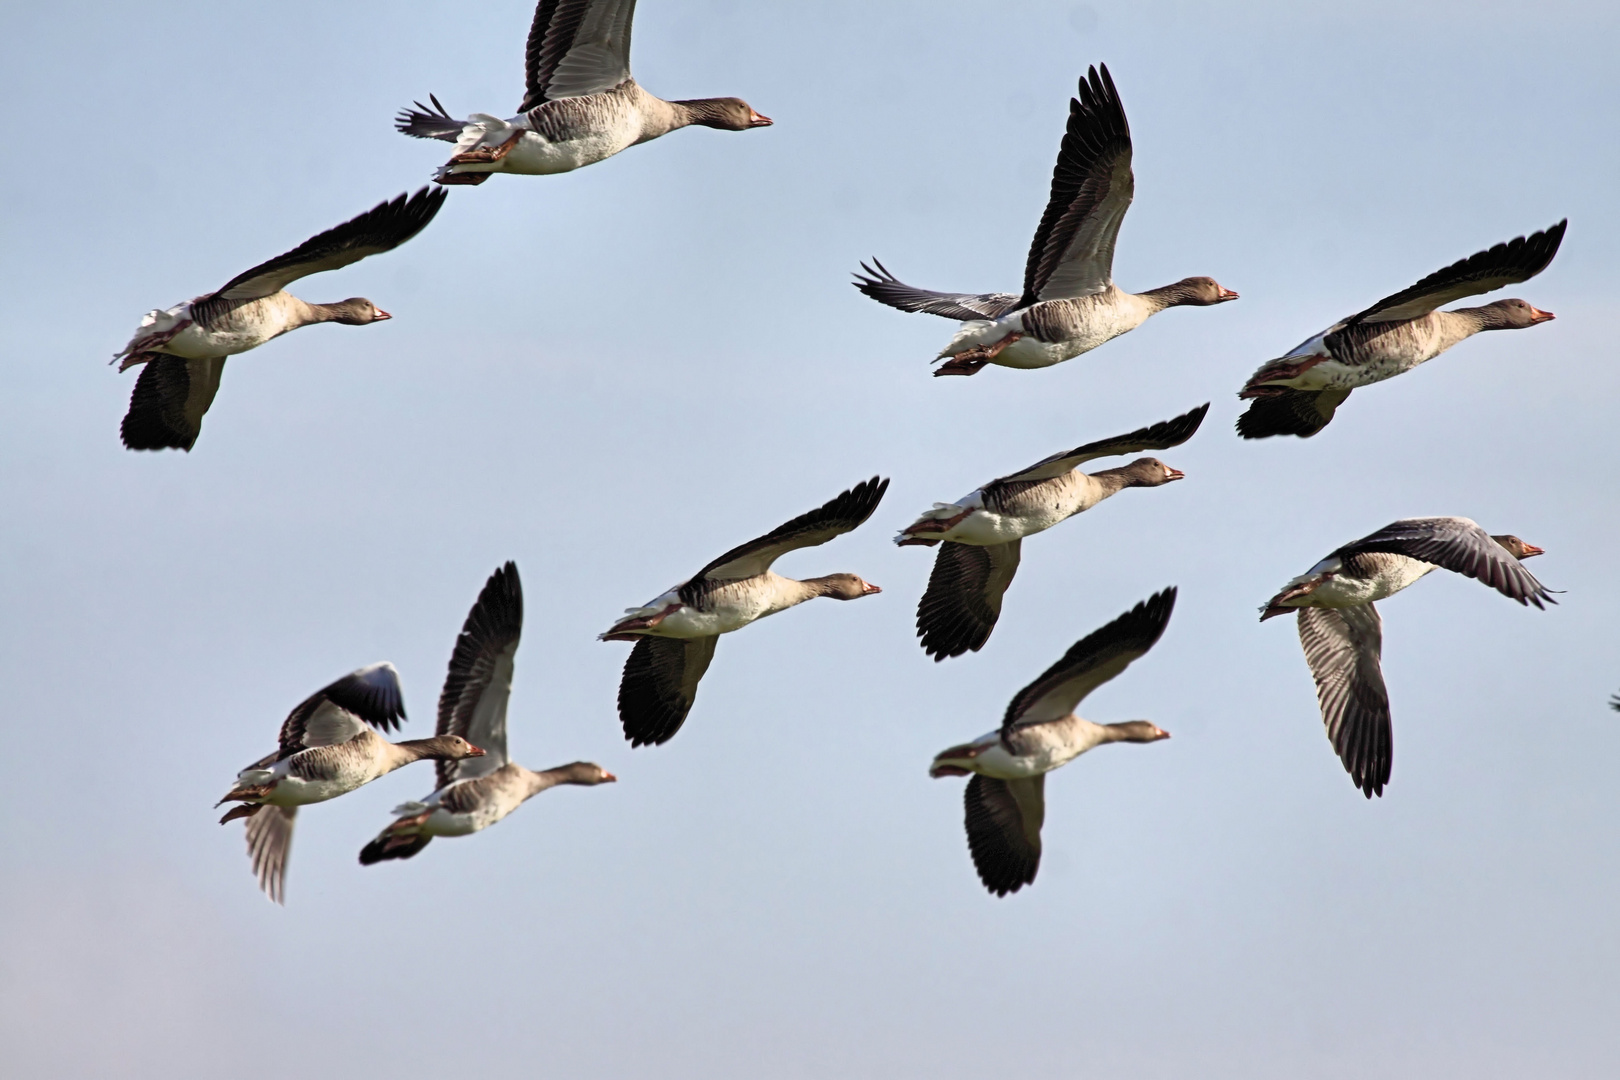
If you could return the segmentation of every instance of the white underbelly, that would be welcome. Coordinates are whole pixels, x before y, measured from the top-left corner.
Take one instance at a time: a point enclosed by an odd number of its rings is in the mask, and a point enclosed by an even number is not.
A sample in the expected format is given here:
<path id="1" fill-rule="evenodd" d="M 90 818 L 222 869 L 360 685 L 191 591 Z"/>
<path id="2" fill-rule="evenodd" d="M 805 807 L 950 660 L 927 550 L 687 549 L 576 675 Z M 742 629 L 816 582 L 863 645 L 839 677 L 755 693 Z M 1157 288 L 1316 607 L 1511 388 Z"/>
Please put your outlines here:
<path id="1" fill-rule="evenodd" d="M 939 534 L 939 539 L 978 546 L 991 546 L 1007 543 L 1048 529 L 1071 515 L 1054 513 L 1031 516 L 1018 516 L 983 509 L 976 510 L 943 534 Z"/>

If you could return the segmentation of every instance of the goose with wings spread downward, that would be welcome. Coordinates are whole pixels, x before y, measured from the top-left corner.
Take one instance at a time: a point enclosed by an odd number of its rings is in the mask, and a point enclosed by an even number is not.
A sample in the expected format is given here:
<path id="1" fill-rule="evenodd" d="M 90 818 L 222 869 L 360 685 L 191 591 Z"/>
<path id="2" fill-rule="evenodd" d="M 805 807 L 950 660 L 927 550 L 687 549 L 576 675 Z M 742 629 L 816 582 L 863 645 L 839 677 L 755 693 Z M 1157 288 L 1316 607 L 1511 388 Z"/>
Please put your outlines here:
<path id="1" fill-rule="evenodd" d="M 1476 307 L 1439 311 L 1440 306 L 1531 279 L 1547 267 L 1559 249 L 1568 221 L 1561 221 L 1549 229 L 1493 246 L 1432 274 L 1310 338 L 1283 357 L 1266 363 L 1254 373 L 1238 396 L 1253 401 L 1237 422 L 1237 432 L 1247 440 L 1288 434 L 1308 439 L 1327 425 L 1353 389 L 1386 380 L 1411 370 L 1478 332 L 1525 328 L 1554 319 L 1553 315 L 1515 297 Z"/>
<path id="2" fill-rule="evenodd" d="M 283 902 L 285 870 L 298 807 L 342 796 L 396 769 L 419 760 L 460 760 L 482 756 L 484 751 L 461 736 L 442 732 L 432 738 L 391 743 L 375 732 L 396 729 L 405 716 L 398 674 L 386 661 L 357 670 L 313 694 L 291 712 L 281 728 L 278 748 L 239 773 L 233 788 L 220 800 L 240 803 L 221 818 L 220 824 L 246 817 L 246 839 L 251 862 L 262 889 L 277 903 Z"/>
<path id="3" fill-rule="evenodd" d="M 517 115 L 506 119 L 479 112 L 464 120 L 453 118 L 431 94 L 432 108 L 417 101 L 415 109 L 402 110 L 396 121 L 397 131 L 412 136 L 455 143 L 457 152 L 435 174 L 436 183 L 477 185 L 494 173 L 547 174 L 565 172 L 603 160 L 631 146 L 692 124 L 735 131 L 768 126 L 773 122 L 736 97 L 665 101 L 643 90 L 630 75 L 629 54 L 635 0 L 540 0 L 535 11 L 526 48 L 526 91 Z"/>
<path id="4" fill-rule="evenodd" d="M 1121 673 L 1160 639 L 1173 610 L 1177 593 L 1174 587 L 1161 591 L 1073 645 L 1060 660 L 1014 697 L 998 730 L 937 754 L 930 769 L 931 777 L 970 776 L 964 796 L 965 824 L 970 853 L 984 887 L 1001 897 L 1034 882 L 1041 858 L 1045 775 L 1101 744 L 1116 742 L 1148 743 L 1168 738 L 1169 734 L 1147 720 L 1100 724 L 1080 718 L 1074 711 L 1090 692 Z"/>
<path id="5" fill-rule="evenodd" d="M 957 294 L 914 288 L 896 279 L 880 262 L 864 265 L 854 284 L 867 296 L 902 311 L 928 313 L 961 321 L 963 325 L 937 359 L 947 359 L 934 375 L 972 375 L 989 363 L 1016 368 L 1042 368 L 1068 360 L 1135 328 L 1155 314 L 1173 306 L 1209 306 L 1238 298 L 1209 277 L 1193 277 L 1136 295 L 1122 290 L 1112 280 L 1112 262 L 1119 228 L 1133 197 L 1132 142 L 1122 105 L 1105 64 L 1079 81 L 1079 99 L 1071 99 L 1069 120 L 1052 179 L 1050 196 L 1027 257 L 1023 293 Z"/>
<path id="6" fill-rule="evenodd" d="M 435 837 L 464 836 L 496 824 L 538 793 L 563 784 L 590 786 L 616 781 L 614 776 L 594 763 L 581 761 L 535 773 L 508 758 L 506 716 L 523 617 L 522 587 L 515 565 L 509 561 L 491 575 L 469 613 L 455 645 L 439 703 L 437 732 L 440 737 L 463 737 L 486 750 L 481 758 L 439 761 L 435 791 L 422 800 L 405 803 L 395 809 L 396 819 L 362 849 L 358 860 L 364 865 L 415 856 Z"/>
<path id="7" fill-rule="evenodd" d="M 898 546 L 940 546 L 927 588 L 917 607 L 916 630 L 925 651 L 939 661 L 983 648 L 997 623 L 1005 595 L 1021 560 L 1021 540 L 1089 509 L 1127 487 L 1157 487 L 1185 477 L 1156 458 L 1140 458 L 1124 466 L 1084 474 L 1079 466 L 1093 459 L 1175 447 L 1191 439 L 1210 408 L 1207 403 L 1181 416 L 1117 437 L 1093 442 L 1049 457 L 1017 473 L 994 480 L 953 503 L 938 503 L 894 539 Z"/>
<path id="8" fill-rule="evenodd" d="M 728 551 L 687 580 L 639 608 L 627 609 L 626 615 L 601 636 L 601 640 L 636 642 L 623 671 L 618 697 L 618 709 L 625 736 L 634 746 L 665 743 L 679 730 L 692 707 L 699 682 L 711 662 L 719 636 L 818 596 L 851 601 L 882 591 L 851 572 L 798 580 L 775 574 L 770 568 L 779 557 L 798 549 L 821 545 L 860 526 L 872 515 L 890 483 L 875 476 L 836 496 L 824 505 L 787 522 L 763 536 Z"/>
<path id="9" fill-rule="evenodd" d="M 1391 775 L 1393 734 L 1388 697 L 1381 669 L 1381 618 L 1373 602 L 1394 595 L 1440 567 L 1481 581 L 1524 606 L 1555 602 L 1549 592 L 1520 562 L 1544 551 L 1512 535 L 1490 535 L 1470 519 L 1455 517 L 1401 519 L 1358 541 L 1342 546 L 1282 589 L 1262 610 L 1261 621 L 1298 610 L 1298 633 L 1316 686 L 1319 707 L 1328 737 L 1350 777 L 1367 798 L 1381 794 Z"/>
<path id="10" fill-rule="evenodd" d="M 113 358 L 121 371 L 144 364 L 120 430 L 124 444 L 130 450 L 191 449 L 198 437 L 202 418 L 214 400 L 226 358 L 252 349 L 301 326 L 327 322 L 361 326 L 392 317 L 367 298 L 353 298 L 330 304 L 309 304 L 284 290 L 302 277 L 337 269 L 400 246 L 423 230 L 440 211 L 446 192 L 425 188 L 409 198 L 403 194 L 310 239 L 290 251 L 236 276 L 217 291 L 165 310 L 153 310 L 144 317 L 134 337 Z"/>

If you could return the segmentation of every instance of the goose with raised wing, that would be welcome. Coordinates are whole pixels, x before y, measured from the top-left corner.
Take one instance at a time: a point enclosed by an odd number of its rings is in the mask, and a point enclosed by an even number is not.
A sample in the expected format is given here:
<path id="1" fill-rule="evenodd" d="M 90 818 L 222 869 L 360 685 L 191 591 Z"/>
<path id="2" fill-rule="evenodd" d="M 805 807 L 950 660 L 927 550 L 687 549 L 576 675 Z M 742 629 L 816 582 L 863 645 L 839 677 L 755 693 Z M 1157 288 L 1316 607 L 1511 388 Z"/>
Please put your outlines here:
<path id="1" fill-rule="evenodd" d="M 699 682 L 711 662 L 719 636 L 818 596 L 847 601 L 879 593 L 882 589 L 849 572 L 799 580 L 778 575 L 770 569 L 775 560 L 794 550 L 821 545 L 858 527 L 872 516 L 890 481 L 873 476 L 817 508 L 723 554 L 690 578 L 641 607 L 628 609 L 625 616 L 601 636 L 601 640 L 636 642 L 623 671 L 617 705 L 625 736 L 633 746 L 665 743 L 679 730 L 692 707 Z"/>
<path id="2" fill-rule="evenodd" d="M 238 275 L 215 292 L 145 316 L 132 340 L 113 358 L 121 371 L 143 364 L 121 430 L 123 443 L 130 450 L 191 449 L 198 437 L 202 419 L 215 398 L 226 358 L 259 346 L 291 330 L 318 323 L 365 325 L 392 317 L 369 299 L 356 297 L 329 304 L 310 304 L 284 291 L 292 282 L 309 275 L 337 269 L 399 246 L 423 231 L 442 207 L 446 192 L 424 188 L 409 198 L 403 194 L 310 239 L 290 251 Z"/>
<path id="3" fill-rule="evenodd" d="M 1559 249 L 1568 221 L 1561 221 L 1549 229 L 1502 243 L 1455 263 L 1337 323 L 1257 370 L 1238 396 L 1252 402 L 1236 423 L 1238 434 L 1248 440 L 1288 434 L 1308 439 L 1327 425 L 1353 389 L 1390 379 L 1417 367 L 1477 333 L 1490 330 L 1523 329 L 1555 318 L 1521 299 L 1504 299 L 1481 306 L 1439 311 L 1440 306 L 1531 279 L 1545 269 Z"/>
<path id="4" fill-rule="evenodd" d="M 1368 536 L 1340 548 L 1285 586 L 1261 611 L 1261 621 L 1298 610 L 1298 633 L 1314 680 L 1325 732 L 1354 784 L 1369 798 L 1382 793 L 1391 776 L 1393 737 L 1388 695 L 1381 670 L 1381 618 L 1374 603 L 1405 589 L 1435 569 L 1446 569 L 1478 580 L 1525 606 L 1556 602 L 1548 591 L 1520 562 L 1544 551 L 1512 535 L 1489 535 L 1472 520 L 1458 517 L 1400 519 Z"/>
<path id="5" fill-rule="evenodd" d="M 1139 294 L 1124 292 L 1112 280 L 1112 264 L 1118 231 L 1134 194 L 1131 135 L 1120 100 L 1107 67 L 1092 67 L 1079 83 L 1079 98 L 1071 99 L 1069 120 L 1054 171 L 1048 203 L 1027 257 L 1023 293 L 956 294 L 916 288 L 899 281 L 876 259 L 853 282 L 867 296 L 902 311 L 928 313 L 960 321 L 963 325 L 936 359 L 946 359 L 934 375 L 974 375 L 988 363 L 1015 368 L 1043 368 L 1066 361 L 1135 328 L 1160 311 L 1177 306 L 1210 306 L 1239 298 L 1209 277 L 1193 277 Z"/>
<path id="6" fill-rule="evenodd" d="M 596 763 L 580 761 L 536 773 L 510 760 L 507 751 L 507 710 L 523 619 L 523 594 L 517 568 L 510 560 L 491 575 L 468 615 L 453 650 L 439 704 L 436 733 L 441 737 L 462 737 L 486 751 L 477 758 L 439 761 L 435 791 L 426 797 L 395 808 L 396 819 L 359 852 L 362 865 L 415 856 L 435 837 L 465 836 L 496 824 L 533 796 L 561 784 L 592 786 L 617 780 Z"/>
<path id="7" fill-rule="evenodd" d="M 1093 459 L 1173 448 L 1191 439 L 1210 408 L 1207 403 L 1177 418 L 1050 456 L 1022 471 L 994 480 L 953 503 L 938 503 L 894 539 L 898 546 L 940 546 L 926 590 L 917 608 L 916 629 L 924 651 L 939 661 L 983 648 L 996 624 L 1006 592 L 1020 564 L 1022 539 L 1047 529 L 1127 488 L 1156 487 L 1184 478 L 1184 474 L 1151 457 L 1087 475 L 1079 466 Z"/>
<path id="8" fill-rule="evenodd" d="M 1080 718 L 1074 711 L 1089 693 L 1121 673 L 1160 639 L 1173 610 L 1177 592 L 1174 587 L 1161 591 L 1073 645 L 1060 660 L 1014 697 L 998 730 L 937 754 L 930 769 L 931 777 L 970 776 L 964 795 L 965 825 L 970 853 L 981 881 L 991 893 L 1002 897 L 1034 882 L 1041 858 L 1045 775 L 1098 746 L 1115 742 L 1147 743 L 1169 738 L 1169 734 L 1146 719 L 1104 725 Z"/>
<path id="9" fill-rule="evenodd" d="M 348 793 L 396 769 L 419 760 L 459 760 L 482 756 L 484 751 L 455 733 L 391 744 L 375 732 L 397 729 L 405 716 L 398 674 L 391 664 L 384 662 L 354 671 L 310 696 L 290 713 L 281 728 L 278 748 L 239 773 L 233 787 L 219 802 L 239 802 L 221 818 L 220 824 L 246 817 L 246 839 L 251 864 L 261 887 L 274 902 L 284 903 L 285 870 L 298 806 L 326 801 Z"/>
<path id="10" fill-rule="evenodd" d="M 433 178 L 439 184 L 479 185 L 493 173 L 548 174 L 565 172 L 603 160 L 627 148 L 690 125 L 737 131 L 770 126 L 772 121 L 735 97 L 665 101 L 643 90 L 630 75 L 629 54 L 635 0 L 540 0 L 533 18 L 526 48 L 526 93 L 516 115 L 505 119 L 478 112 L 457 120 L 430 94 L 431 108 L 420 103 L 399 113 L 395 128 L 406 135 L 454 142 L 457 151 Z"/>

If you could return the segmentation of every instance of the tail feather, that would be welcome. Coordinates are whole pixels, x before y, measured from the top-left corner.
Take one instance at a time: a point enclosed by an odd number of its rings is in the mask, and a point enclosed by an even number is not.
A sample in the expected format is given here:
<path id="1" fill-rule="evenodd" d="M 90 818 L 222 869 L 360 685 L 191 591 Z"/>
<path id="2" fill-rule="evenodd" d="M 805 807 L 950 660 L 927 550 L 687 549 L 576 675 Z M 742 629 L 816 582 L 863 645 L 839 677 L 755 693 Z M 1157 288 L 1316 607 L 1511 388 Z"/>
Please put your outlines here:
<path id="1" fill-rule="evenodd" d="M 434 95 L 429 94 L 432 108 L 414 101 L 415 109 L 402 109 L 396 117 L 396 130 L 413 137 L 437 139 L 455 143 L 465 126 L 465 121 L 451 117 Z"/>

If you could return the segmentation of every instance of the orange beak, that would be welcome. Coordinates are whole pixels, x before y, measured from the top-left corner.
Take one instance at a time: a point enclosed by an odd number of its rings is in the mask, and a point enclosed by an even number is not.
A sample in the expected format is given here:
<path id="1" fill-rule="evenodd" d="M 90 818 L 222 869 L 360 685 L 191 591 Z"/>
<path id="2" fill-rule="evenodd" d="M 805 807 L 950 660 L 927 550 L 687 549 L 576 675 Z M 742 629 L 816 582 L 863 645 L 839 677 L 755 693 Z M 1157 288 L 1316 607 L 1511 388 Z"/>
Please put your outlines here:
<path id="1" fill-rule="evenodd" d="M 1221 287 L 1218 297 L 1217 303 L 1231 301 L 1239 298 L 1239 294 L 1234 291 Z"/>
<path id="2" fill-rule="evenodd" d="M 1524 553 L 1521 558 L 1528 558 L 1534 556 L 1540 555 L 1545 553 L 1545 549 L 1526 543 L 1524 546 Z"/>
<path id="3" fill-rule="evenodd" d="M 1185 474 L 1179 470 L 1166 467 L 1166 481 L 1173 481 L 1185 478 Z"/>
<path id="4" fill-rule="evenodd" d="M 881 588 L 869 582 L 863 582 L 863 595 L 868 595 L 877 594 L 882 592 Z"/>
<path id="5" fill-rule="evenodd" d="M 749 127 L 760 127 L 771 126 L 774 122 L 769 118 L 762 115 L 751 109 Z"/>
<path id="6" fill-rule="evenodd" d="M 1532 324 L 1537 324 L 1555 319 L 1555 314 L 1532 307 Z"/>
<path id="7" fill-rule="evenodd" d="M 609 773 L 604 770 L 603 782 L 617 782 L 617 778 L 613 773 Z"/>
<path id="8" fill-rule="evenodd" d="M 377 308 L 375 313 L 373 321 L 381 321 L 388 320 L 392 318 L 391 314 L 379 308 Z"/>
<path id="9" fill-rule="evenodd" d="M 486 756 L 486 751 L 483 749 L 472 745 L 470 757 Z"/>

